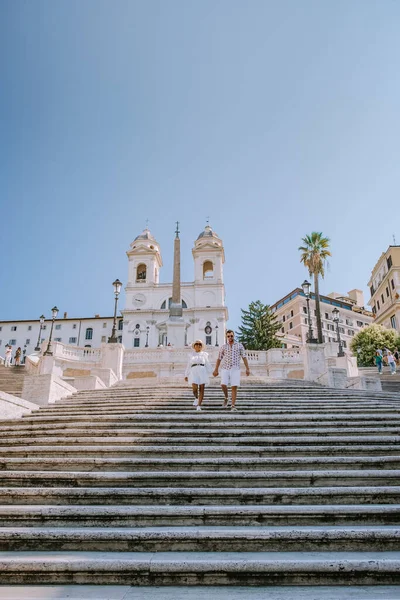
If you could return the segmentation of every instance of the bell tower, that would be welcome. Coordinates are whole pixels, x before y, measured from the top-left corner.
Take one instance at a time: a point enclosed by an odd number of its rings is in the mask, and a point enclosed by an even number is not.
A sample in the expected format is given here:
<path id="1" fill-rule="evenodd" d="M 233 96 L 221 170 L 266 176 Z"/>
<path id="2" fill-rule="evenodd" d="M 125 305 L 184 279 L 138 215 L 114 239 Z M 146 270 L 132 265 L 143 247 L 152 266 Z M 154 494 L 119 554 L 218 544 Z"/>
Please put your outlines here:
<path id="1" fill-rule="evenodd" d="M 201 232 L 196 241 L 192 250 L 192 254 L 194 259 L 195 281 L 197 285 L 223 284 L 223 265 L 225 261 L 224 249 L 222 241 L 207 223 L 203 232 Z"/>
<path id="2" fill-rule="evenodd" d="M 162 266 L 162 259 L 158 242 L 157 242 L 147 227 L 141 234 L 136 237 L 134 241 L 130 244 L 130 248 L 127 253 L 129 263 L 128 272 L 128 287 L 141 288 L 157 285 L 159 282 L 159 270 Z"/>

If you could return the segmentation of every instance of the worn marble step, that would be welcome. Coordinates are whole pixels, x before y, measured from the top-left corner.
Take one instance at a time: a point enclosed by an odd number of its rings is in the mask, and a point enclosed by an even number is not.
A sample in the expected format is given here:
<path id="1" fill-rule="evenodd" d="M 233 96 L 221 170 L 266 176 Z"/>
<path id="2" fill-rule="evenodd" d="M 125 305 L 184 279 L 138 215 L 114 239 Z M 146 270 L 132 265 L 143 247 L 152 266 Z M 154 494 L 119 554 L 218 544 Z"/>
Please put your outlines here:
<path id="1" fill-rule="evenodd" d="M 61 550 L 132 552 L 179 552 L 183 551 L 204 552 L 245 552 L 318 551 L 361 551 L 368 547 L 368 551 L 400 551 L 400 529 L 398 525 L 376 526 L 237 526 L 134 527 L 35 527 L 0 527 L 0 551 Z"/>
<path id="2" fill-rule="evenodd" d="M 204 506 L 223 505 L 301 505 L 320 504 L 325 505 L 356 504 L 400 504 L 400 485 L 378 486 L 355 486 L 287 487 L 244 487 L 240 488 L 230 487 L 217 488 L 191 487 L 99 487 L 58 487 L 38 485 L 29 487 L 21 485 L 12 487 L 0 486 L 0 503 L 5 505 L 16 504 L 20 505 L 33 504 L 63 505 L 67 504 L 82 505 L 112 505 L 116 504 L 141 505 L 155 505 L 161 507 L 168 505 L 199 505 Z"/>
<path id="3" fill-rule="evenodd" d="M 164 445 L 168 447 L 182 445 L 183 448 L 188 445 L 193 446 L 210 445 L 218 446 L 222 449 L 227 445 L 242 447 L 251 446 L 262 446 L 269 447 L 311 445 L 322 443 L 333 445 L 340 445 L 365 446 L 369 444 L 378 445 L 392 445 L 400 443 L 400 436 L 390 435 L 345 435 L 325 434 L 324 436 L 312 435 L 296 436 L 288 434 L 287 436 L 227 436 L 218 438 L 213 436 L 171 437 L 167 436 L 131 436 L 127 437 L 115 435 L 110 431 L 108 435 L 98 436 L 92 434 L 85 437 L 79 436 L 29 436 L 30 445 L 36 446 L 52 444 L 65 446 L 69 445 L 100 444 L 104 442 L 115 445 L 125 445 L 130 444 L 138 447 L 148 445 Z M 0 447 L 26 445 L 27 439 L 23 437 L 2 437 L 0 441 Z"/>
<path id="4" fill-rule="evenodd" d="M 93 584 L 178 585 L 280 585 L 376 585 L 380 584 L 395 585 L 400 583 L 400 552 L 277 552 L 203 552 L 71 552 L 38 552 L 0 552 L 0 584 L 38 583 L 42 584 L 67 583 Z"/>
<path id="5" fill-rule="evenodd" d="M 298 487 L 355 486 L 359 485 L 378 486 L 396 485 L 400 480 L 400 470 L 388 469 L 343 470 L 339 469 L 320 470 L 299 470 L 273 471 L 269 470 L 249 471 L 232 470 L 224 471 L 152 471 L 151 473 L 138 471 L 121 472 L 105 471 L 42 471 L 25 470 L 1 471 L 0 486 L 36 486 L 41 485 L 59 487 L 67 486 L 80 487 L 92 486 L 109 487 L 121 486 L 126 487 L 146 487 L 150 488 L 159 487 L 192 487 L 201 486 L 205 488 L 242 487 Z"/>
<path id="6" fill-rule="evenodd" d="M 130 443 L 114 445 L 107 439 L 103 439 L 100 445 L 90 445 L 89 443 L 68 445 L 17 445 L 10 447 L 0 447 L 0 459 L 9 458 L 57 457 L 62 458 L 74 457 L 121 458 L 128 458 L 132 457 L 173 459 L 178 458 L 194 459 L 203 458 L 214 458 L 221 453 L 221 447 L 210 444 L 197 446 L 193 445 L 178 445 L 158 446 L 154 445 L 134 446 Z M 299 457 L 344 456 L 356 456 L 369 457 L 392 456 L 397 458 L 399 454 L 399 444 L 339 445 L 321 444 L 315 445 L 287 446 L 252 446 L 224 445 L 222 452 L 224 457 L 257 458 Z"/>
<path id="7" fill-rule="evenodd" d="M 252 526 L 347 525 L 400 525 L 400 505 L 378 505 L 304 505 L 294 506 L 288 505 L 278 506 L 270 505 L 172 506 L 127 506 L 123 505 L 95 506 L 64 505 L 60 506 L 38 505 L 0 505 L 0 527 L 42 526 L 51 527 L 104 527 L 195 526 L 213 525 L 224 526 Z"/>
<path id="8" fill-rule="evenodd" d="M 342 457 L 285 457 L 277 458 L 273 457 L 253 458 L 236 457 L 230 458 L 225 457 L 203 458 L 198 457 L 194 460 L 190 458 L 110 458 L 92 457 L 64 458 L 61 464 L 58 457 L 48 457 L 4 458 L 0 456 L 0 468 L 1 472 L 15 470 L 48 471 L 105 471 L 109 472 L 132 471 L 138 471 L 156 474 L 160 471 L 179 471 L 183 477 L 186 472 L 201 471 L 249 471 L 314 470 L 344 469 L 353 470 L 387 470 L 400 469 L 400 456 L 364 457 L 360 456 Z"/>

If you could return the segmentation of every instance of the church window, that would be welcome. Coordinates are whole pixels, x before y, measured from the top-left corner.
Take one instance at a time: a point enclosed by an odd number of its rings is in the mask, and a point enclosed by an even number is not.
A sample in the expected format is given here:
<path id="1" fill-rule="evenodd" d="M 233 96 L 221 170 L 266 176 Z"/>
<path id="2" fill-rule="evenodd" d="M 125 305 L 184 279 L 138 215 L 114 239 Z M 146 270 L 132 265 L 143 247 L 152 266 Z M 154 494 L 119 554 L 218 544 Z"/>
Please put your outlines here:
<path id="1" fill-rule="evenodd" d="M 140 347 L 140 338 L 138 337 L 136 338 L 134 338 L 134 347 Z"/>
<path id="2" fill-rule="evenodd" d="M 147 270 L 146 265 L 144 264 L 139 264 L 137 268 L 137 275 L 136 280 L 138 281 L 142 281 L 146 280 Z"/>
<path id="3" fill-rule="evenodd" d="M 210 336 L 206 336 L 206 342 L 205 342 L 207 346 L 211 346 L 212 342 L 212 337 Z"/>
<path id="4" fill-rule="evenodd" d="M 123 320 L 121 320 L 123 319 L 119 320 L 118 325 L 118 330 L 122 330 L 123 328 Z"/>
<path id="5" fill-rule="evenodd" d="M 122 336 L 118 336 L 118 343 L 122 343 Z"/>
<path id="6" fill-rule="evenodd" d="M 162 310 L 166 309 L 166 300 L 164 300 L 160 308 Z M 182 301 L 182 307 L 183 309 L 187 309 L 187 304 L 183 299 Z M 172 301 L 172 297 L 170 297 L 168 301 L 168 308 L 172 307 L 171 306 Z"/>
<path id="7" fill-rule="evenodd" d="M 87 340 L 91 340 L 93 337 L 93 328 L 88 328 L 86 329 L 85 338 Z"/>
<path id="8" fill-rule="evenodd" d="M 213 278 L 214 274 L 214 267 L 212 262 L 210 261 L 205 261 L 203 264 L 203 279 Z"/>

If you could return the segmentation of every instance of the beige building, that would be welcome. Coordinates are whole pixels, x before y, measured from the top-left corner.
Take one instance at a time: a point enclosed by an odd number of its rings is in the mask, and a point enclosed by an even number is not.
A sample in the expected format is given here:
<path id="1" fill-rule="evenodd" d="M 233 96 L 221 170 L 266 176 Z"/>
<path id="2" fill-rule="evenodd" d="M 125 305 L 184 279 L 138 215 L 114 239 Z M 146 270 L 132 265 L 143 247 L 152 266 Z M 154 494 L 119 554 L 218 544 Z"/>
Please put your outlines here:
<path id="1" fill-rule="evenodd" d="M 333 292 L 326 296 L 320 295 L 321 318 L 324 342 L 337 342 L 336 325 L 333 321 L 332 311 L 335 307 L 339 309 L 339 329 L 344 348 L 348 350 L 352 338 L 359 330 L 373 322 L 373 313 L 364 308 L 363 291 L 355 289 L 348 292 L 347 296 Z M 270 307 L 281 323 L 281 334 L 287 338 L 291 336 L 298 340 L 297 344 L 285 344 L 289 347 L 300 346 L 307 342 L 309 328 L 306 298 L 301 288 L 297 288 Z M 310 304 L 310 312 L 313 337 L 317 337 L 317 332 L 315 302 L 315 295 L 311 291 Z"/>
<path id="2" fill-rule="evenodd" d="M 368 303 L 376 317 L 375 322 L 384 326 L 390 329 L 395 329 L 400 332 L 400 246 L 390 246 L 381 256 L 373 269 L 369 283 L 371 297 Z"/>

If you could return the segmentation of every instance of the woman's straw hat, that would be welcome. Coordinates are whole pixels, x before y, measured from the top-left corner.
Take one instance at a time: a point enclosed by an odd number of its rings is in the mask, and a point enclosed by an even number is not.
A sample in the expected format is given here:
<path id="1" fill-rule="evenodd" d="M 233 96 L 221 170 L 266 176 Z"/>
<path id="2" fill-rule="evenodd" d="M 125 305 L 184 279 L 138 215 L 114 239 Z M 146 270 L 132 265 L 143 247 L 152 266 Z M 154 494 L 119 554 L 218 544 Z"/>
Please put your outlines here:
<path id="1" fill-rule="evenodd" d="M 196 339 L 198 340 L 195 340 L 192 344 L 192 348 L 194 349 L 196 344 L 201 344 L 201 348 L 203 351 L 204 345 L 204 344 L 202 340 Z"/>

